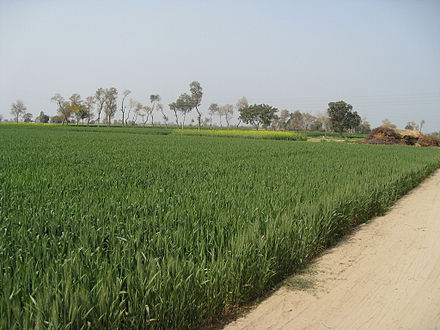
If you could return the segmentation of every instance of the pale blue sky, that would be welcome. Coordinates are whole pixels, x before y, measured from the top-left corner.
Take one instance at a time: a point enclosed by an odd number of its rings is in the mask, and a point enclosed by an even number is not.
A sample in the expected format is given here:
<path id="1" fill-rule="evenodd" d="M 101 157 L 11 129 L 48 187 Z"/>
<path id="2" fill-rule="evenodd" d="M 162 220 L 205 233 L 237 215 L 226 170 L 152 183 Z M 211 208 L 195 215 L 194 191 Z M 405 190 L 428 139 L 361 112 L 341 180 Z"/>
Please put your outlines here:
<path id="1" fill-rule="evenodd" d="M 179 1 L 14 1 L 0 0 L 0 114 L 9 119 L 11 103 L 21 98 L 35 117 L 42 110 L 51 115 L 55 114 L 57 108 L 49 100 L 57 92 L 67 97 L 76 92 L 85 98 L 101 86 L 133 90 L 133 98 L 145 103 L 149 94 L 159 93 L 166 105 L 188 90 L 188 83 L 197 79 L 205 90 L 202 107 L 206 114 L 210 103 L 233 104 L 242 96 L 246 96 L 250 103 L 267 103 L 277 107 L 314 113 L 326 111 L 328 102 L 342 99 L 352 104 L 355 109 L 376 127 L 385 117 L 403 127 L 407 121 L 426 120 L 425 131 L 440 131 L 440 1 Z"/>

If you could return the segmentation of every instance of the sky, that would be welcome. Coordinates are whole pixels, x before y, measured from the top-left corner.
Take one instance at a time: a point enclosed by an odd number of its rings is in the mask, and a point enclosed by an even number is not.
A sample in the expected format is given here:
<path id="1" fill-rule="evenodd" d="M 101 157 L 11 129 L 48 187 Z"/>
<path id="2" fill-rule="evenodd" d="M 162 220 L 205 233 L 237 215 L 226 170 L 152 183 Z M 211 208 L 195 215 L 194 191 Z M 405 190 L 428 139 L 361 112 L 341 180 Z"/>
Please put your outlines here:
<path id="1" fill-rule="evenodd" d="M 56 105 L 49 100 L 57 92 L 66 98 L 77 92 L 84 98 L 100 88 L 115 87 L 120 91 L 130 89 L 132 99 L 146 103 L 150 94 L 160 94 L 165 108 L 181 94 L 189 91 L 189 82 L 196 80 L 200 82 L 204 91 L 201 108 L 205 115 L 210 104 L 233 104 L 244 95 L 251 104 L 267 103 L 280 109 L 297 110 L 314 114 L 327 111 L 329 102 L 344 100 L 374 127 L 379 126 L 385 117 L 402 129 L 408 121 L 425 121 L 424 132 L 440 131 L 440 1 L 399 1 L 395 0 L 367 1 L 258 1 L 209 1 L 126 1 L 0 0 L 0 115 L 11 120 L 10 107 L 18 99 L 22 99 L 34 117 L 42 111 L 50 115 L 56 114 Z"/>

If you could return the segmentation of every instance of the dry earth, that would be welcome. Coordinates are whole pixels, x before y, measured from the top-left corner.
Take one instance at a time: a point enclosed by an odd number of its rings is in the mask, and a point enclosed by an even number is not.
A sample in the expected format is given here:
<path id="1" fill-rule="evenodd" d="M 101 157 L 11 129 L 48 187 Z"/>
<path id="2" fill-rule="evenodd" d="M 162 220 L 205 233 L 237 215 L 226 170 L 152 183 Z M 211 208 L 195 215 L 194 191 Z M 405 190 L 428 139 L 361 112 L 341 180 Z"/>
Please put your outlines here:
<path id="1" fill-rule="evenodd" d="M 378 217 L 363 225 L 334 248 L 329 250 L 312 264 L 312 272 L 306 275 L 298 275 L 287 280 L 283 286 L 245 316 L 227 325 L 225 329 L 440 329 L 440 169 L 402 199 L 384 216 Z M 313 284 L 311 288 L 298 290 L 298 286 L 307 287 L 309 283 Z"/>

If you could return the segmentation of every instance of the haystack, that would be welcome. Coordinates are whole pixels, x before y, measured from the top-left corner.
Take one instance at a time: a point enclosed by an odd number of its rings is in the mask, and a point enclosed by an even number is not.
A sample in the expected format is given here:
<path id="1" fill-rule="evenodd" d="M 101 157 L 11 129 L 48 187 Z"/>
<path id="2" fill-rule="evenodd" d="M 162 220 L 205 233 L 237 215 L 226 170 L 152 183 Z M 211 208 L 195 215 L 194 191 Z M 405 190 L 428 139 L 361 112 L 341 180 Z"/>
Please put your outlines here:
<path id="1" fill-rule="evenodd" d="M 372 144 L 384 144 L 388 145 L 401 144 L 401 138 L 400 134 L 395 131 L 397 130 L 387 127 L 380 126 L 372 130 L 370 134 L 366 137 L 365 142 L 365 143 Z"/>
<path id="2" fill-rule="evenodd" d="M 401 130 L 389 127 L 381 126 L 372 130 L 370 134 L 365 139 L 364 143 L 371 144 L 398 145 L 404 145 L 427 146 L 440 146 L 440 141 L 437 137 L 424 135 L 420 132 L 415 130 Z"/>

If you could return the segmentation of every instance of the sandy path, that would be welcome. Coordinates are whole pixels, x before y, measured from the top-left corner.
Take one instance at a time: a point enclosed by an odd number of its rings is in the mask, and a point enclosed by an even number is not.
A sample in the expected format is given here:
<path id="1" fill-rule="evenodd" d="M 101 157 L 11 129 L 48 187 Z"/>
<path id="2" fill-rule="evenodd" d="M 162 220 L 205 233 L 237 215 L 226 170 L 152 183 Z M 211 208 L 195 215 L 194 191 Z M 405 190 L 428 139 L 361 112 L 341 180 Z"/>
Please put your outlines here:
<path id="1" fill-rule="evenodd" d="M 418 187 L 402 199 L 384 216 L 378 217 L 363 225 L 337 246 L 318 258 L 311 267 L 315 272 L 310 276 L 315 282 L 314 288 L 300 291 L 284 286 L 246 315 L 228 325 L 225 329 L 440 329 L 440 169 Z"/>

